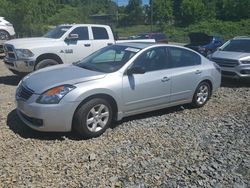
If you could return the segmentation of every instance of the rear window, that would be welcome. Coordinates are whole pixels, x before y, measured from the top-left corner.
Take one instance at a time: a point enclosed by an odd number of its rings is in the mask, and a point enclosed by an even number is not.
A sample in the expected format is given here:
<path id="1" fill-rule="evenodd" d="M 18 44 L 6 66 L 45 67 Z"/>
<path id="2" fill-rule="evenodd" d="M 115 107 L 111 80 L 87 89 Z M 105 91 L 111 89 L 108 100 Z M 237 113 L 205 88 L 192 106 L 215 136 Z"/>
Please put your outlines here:
<path id="1" fill-rule="evenodd" d="M 94 39 L 96 40 L 109 39 L 109 38 L 106 28 L 100 27 L 92 27 L 93 35 Z"/>

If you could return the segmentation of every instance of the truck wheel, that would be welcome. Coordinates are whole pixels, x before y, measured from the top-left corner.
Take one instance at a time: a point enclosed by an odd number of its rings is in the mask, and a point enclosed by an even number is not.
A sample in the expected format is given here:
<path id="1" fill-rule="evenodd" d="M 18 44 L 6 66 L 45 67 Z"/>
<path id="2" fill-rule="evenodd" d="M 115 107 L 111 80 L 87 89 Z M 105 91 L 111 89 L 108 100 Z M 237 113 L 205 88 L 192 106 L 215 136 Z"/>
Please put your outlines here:
<path id="1" fill-rule="evenodd" d="M 110 125 L 112 121 L 112 117 L 113 115 L 111 106 L 107 100 L 100 98 L 95 98 L 83 104 L 80 107 L 76 112 L 74 116 L 73 123 L 73 127 L 79 134 L 85 138 L 90 138 L 97 137 L 104 133 L 105 131 Z"/>
<path id="2" fill-rule="evenodd" d="M 196 89 L 195 94 L 194 92 L 193 100 L 191 104 L 193 107 L 198 108 L 204 106 L 205 104 L 208 100 L 211 94 L 211 89 L 210 85 L 206 82 L 201 82 Z"/>
<path id="3" fill-rule="evenodd" d="M 56 60 L 52 59 L 46 59 L 39 61 L 35 66 L 34 70 L 39 70 L 39 69 L 55 65 L 59 64 Z"/>
<path id="4" fill-rule="evenodd" d="M 0 30 L 0 40 L 9 40 L 10 38 L 10 36 L 8 32 L 3 30 Z"/>

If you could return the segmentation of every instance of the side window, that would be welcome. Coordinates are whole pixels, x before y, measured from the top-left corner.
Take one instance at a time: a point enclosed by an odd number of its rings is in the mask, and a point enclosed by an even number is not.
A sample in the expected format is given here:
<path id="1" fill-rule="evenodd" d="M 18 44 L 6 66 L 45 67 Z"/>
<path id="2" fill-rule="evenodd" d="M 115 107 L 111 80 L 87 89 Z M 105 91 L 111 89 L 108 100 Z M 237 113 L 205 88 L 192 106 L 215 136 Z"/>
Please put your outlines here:
<path id="1" fill-rule="evenodd" d="M 89 36 L 88 29 L 87 27 L 78 27 L 74 29 L 70 34 L 78 34 L 78 38 L 79 36 L 78 40 L 89 40 Z"/>
<path id="2" fill-rule="evenodd" d="M 106 28 L 100 27 L 92 27 L 93 35 L 94 39 L 96 40 L 109 39 L 109 38 Z"/>
<path id="3" fill-rule="evenodd" d="M 171 61 L 172 67 L 181 67 L 197 65 L 201 64 L 201 57 L 197 54 L 191 51 L 185 49 L 173 47 L 170 47 L 169 49 L 169 53 Z"/>
<path id="4" fill-rule="evenodd" d="M 135 61 L 133 66 L 140 66 L 145 67 L 145 68 L 147 72 L 159 70 L 165 69 L 169 67 L 168 65 L 169 65 L 167 61 L 167 57 L 166 48 L 160 47 L 159 47 L 147 51 L 140 55 Z"/>

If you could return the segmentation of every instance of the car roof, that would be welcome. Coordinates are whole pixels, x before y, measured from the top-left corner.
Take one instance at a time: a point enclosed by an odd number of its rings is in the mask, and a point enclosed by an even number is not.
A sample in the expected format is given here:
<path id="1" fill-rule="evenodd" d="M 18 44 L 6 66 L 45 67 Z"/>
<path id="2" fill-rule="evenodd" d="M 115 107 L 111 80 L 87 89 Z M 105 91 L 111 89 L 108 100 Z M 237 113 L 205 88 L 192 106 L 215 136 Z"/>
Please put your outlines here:
<path id="1" fill-rule="evenodd" d="M 70 27 L 77 26 L 90 26 L 103 27 L 108 27 L 108 25 L 94 24 L 77 24 L 73 23 L 75 24 L 62 24 L 59 26 L 72 26 Z"/>
<path id="2" fill-rule="evenodd" d="M 187 48 L 182 46 L 171 44 L 158 43 L 146 42 L 126 42 L 122 43 L 122 42 L 120 43 L 115 44 L 117 45 L 131 47 L 142 49 L 150 47 L 175 47 L 182 48 L 190 50 L 190 49 Z"/>
<path id="3" fill-rule="evenodd" d="M 117 45 L 124 46 L 133 47 L 142 49 L 145 48 L 155 45 L 157 43 L 145 42 L 126 42 L 122 43 L 118 43 Z"/>

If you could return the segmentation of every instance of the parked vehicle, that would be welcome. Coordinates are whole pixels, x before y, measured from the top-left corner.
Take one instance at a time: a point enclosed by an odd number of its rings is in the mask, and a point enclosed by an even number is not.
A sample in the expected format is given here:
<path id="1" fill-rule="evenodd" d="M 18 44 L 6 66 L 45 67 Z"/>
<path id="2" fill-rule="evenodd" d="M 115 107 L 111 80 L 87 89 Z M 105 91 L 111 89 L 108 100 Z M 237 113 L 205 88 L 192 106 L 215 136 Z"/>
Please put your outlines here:
<path id="1" fill-rule="evenodd" d="M 22 121 L 32 128 L 41 131 L 60 131 L 65 132 L 75 129 L 82 135 L 89 138 L 99 136 L 109 127 L 113 120 L 120 120 L 125 117 L 154 110 L 182 104 L 191 103 L 195 107 L 201 107 L 207 102 L 212 93 L 220 86 L 221 76 L 217 65 L 201 55 L 191 50 L 184 47 L 163 44 L 129 43 L 115 44 L 117 45 L 108 46 L 87 57 L 79 62 L 68 65 L 61 65 L 45 68 L 34 72 L 26 76 L 19 84 L 17 88 L 16 95 L 17 112 Z"/>
<path id="2" fill-rule="evenodd" d="M 223 44 L 223 40 L 220 37 L 216 36 L 210 36 L 204 33 L 190 33 L 189 36 L 190 40 L 190 44 L 184 46 L 190 48 L 196 51 L 205 56 L 206 56 L 212 53 L 217 50 L 217 48 L 221 46 Z"/>
<path id="3" fill-rule="evenodd" d="M 4 52 L 3 48 L 3 44 L 4 42 L 13 38 L 14 38 L 15 34 L 15 31 L 13 25 L 6 20 L 5 21 L 4 17 L 0 17 L 0 54 Z"/>
<path id="4" fill-rule="evenodd" d="M 217 63 L 221 68 L 222 72 L 222 76 L 226 77 L 237 78 L 250 78 L 250 37 L 236 37 L 228 41 L 215 52 L 210 56 L 211 60 Z"/>
<path id="5" fill-rule="evenodd" d="M 154 40 L 158 43 L 168 43 L 168 39 L 166 35 L 163 33 L 143 33 L 138 35 L 132 36 L 131 36 L 128 38 L 134 40 L 139 39 L 156 39 Z"/>
<path id="6" fill-rule="evenodd" d="M 4 46 L 5 51 L 6 55 L 4 61 L 7 67 L 15 74 L 28 73 L 48 66 L 66 63 L 70 63 L 78 61 L 107 45 L 111 45 L 117 42 L 129 42 L 127 41 L 115 41 L 113 33 L 110 27 L 106 25 L 72 24 L 74 25 L 60 25 L 50 31 L 42 37 L 34 38 L 27 38 L 11 40 L 6 42 Z M 154 40 L 140 40 L 146 42 L 154 42 Z"/>

